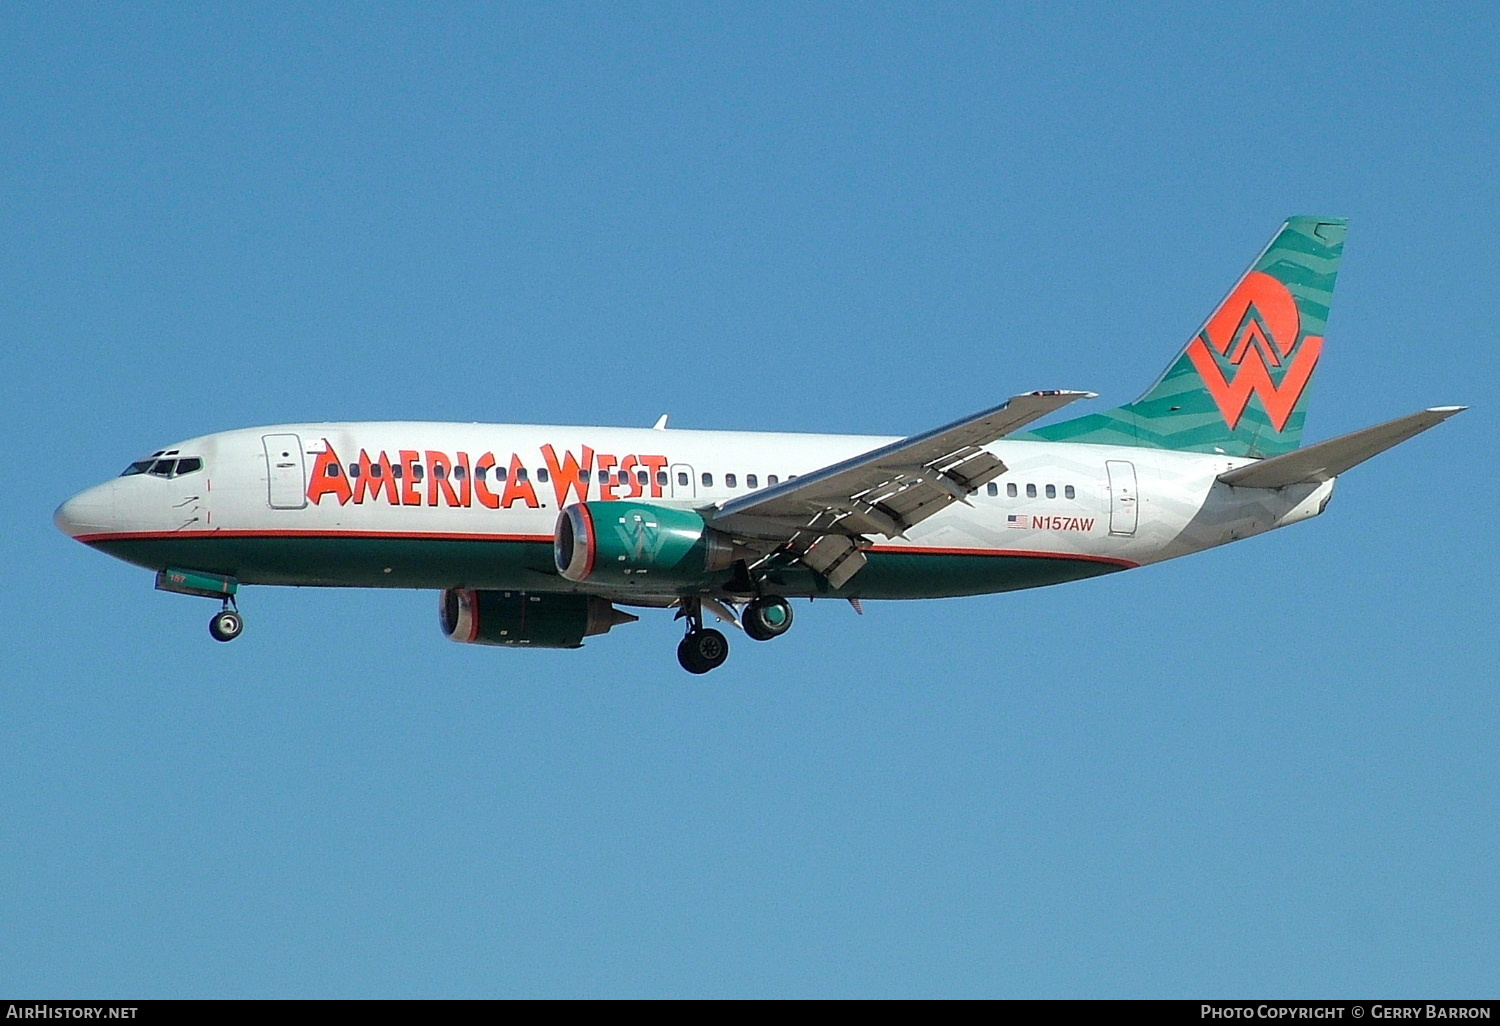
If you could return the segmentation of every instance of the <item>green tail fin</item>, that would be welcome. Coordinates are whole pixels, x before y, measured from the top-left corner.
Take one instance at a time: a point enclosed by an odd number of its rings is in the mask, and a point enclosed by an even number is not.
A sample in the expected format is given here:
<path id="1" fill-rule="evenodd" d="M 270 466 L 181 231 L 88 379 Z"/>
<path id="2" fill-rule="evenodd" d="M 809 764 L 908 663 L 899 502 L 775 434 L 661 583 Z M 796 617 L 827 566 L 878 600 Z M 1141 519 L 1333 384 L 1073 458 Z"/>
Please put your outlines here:
<path id="1" fill-rule="evenodd" d="M 1154 386 L 1133 403 L 1035 430 L 1024 436 L 1049 441 L 1098 443 L 1246 456 L 1271 456 L 1295 450 L 1300 443 L 1310 380 L 1322 352 L 1323 336 L 1347 227 L 1345 219 L 1294 216 L 1285 223 L 1268 246 Z"/>

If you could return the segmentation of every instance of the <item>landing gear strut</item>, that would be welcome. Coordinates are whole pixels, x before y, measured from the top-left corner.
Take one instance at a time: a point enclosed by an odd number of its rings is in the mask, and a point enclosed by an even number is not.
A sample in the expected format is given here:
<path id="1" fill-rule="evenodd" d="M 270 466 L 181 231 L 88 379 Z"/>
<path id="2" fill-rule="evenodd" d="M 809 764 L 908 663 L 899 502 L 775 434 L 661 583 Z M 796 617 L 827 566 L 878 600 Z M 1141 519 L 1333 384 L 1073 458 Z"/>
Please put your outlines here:
<path id="1" fill-rule="evenodd" d="M 701 602 L 696 599 L 684 599 L 679 615 L 688 620 L 688 630 L 678 647 L 677 653 L 679 661 L 683 668 L 692 674 L 704 674 L 722 665 L 727 659 L 729 648 L 727 640 L 719 630 L 703 627 Z"/>
<path id="2" fill-rule="evenodd" d="M 224 607 L 211 618 L 209 625 L 210 634 L 216 641 L 225 642 L 232 641 L 240 635 L 244 628 L 243 618 L 230 602 L 226 600 Z"/>

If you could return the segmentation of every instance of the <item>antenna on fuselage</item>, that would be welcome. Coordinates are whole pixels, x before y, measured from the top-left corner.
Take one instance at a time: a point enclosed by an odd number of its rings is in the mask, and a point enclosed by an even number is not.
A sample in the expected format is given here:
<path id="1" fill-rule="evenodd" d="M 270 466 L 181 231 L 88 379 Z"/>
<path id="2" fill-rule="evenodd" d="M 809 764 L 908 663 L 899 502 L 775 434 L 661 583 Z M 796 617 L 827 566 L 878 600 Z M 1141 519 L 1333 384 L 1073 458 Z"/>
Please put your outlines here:
<path id="1" fill-rule="evenodd" d="M 668 414 L 663 414 L 655 423 L 653 426 L 653 430 L 667 430 Z"/>

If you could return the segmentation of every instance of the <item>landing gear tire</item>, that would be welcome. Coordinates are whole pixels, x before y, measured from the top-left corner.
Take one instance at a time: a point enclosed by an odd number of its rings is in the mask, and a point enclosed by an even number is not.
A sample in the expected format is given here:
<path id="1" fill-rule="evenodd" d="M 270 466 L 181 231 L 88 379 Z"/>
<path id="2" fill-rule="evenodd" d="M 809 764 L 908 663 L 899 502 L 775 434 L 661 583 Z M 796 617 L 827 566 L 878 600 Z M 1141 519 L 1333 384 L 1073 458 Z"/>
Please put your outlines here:
<path id="1" fill-rule="evenodd" d="M 214 615 L 210 621 L 209 628 L 210 634 L 216 641 L 225 642 L 232 641 L 242 633 L 244 626 L 242 616 L 234 609 L 224 609 Z"/>
<path id="2" fill-rule="evenodd" d="M 752 601 L 744 609 L 741 620 L 745 632 L 752 640 L 767 641 L 780 636 L 790 629 L 793 619 L 792 607 L 786 599 L 779 596 L 766 596 Z"/>
<path id="3" fill-rule="evenodd" d="M 704 674 L 722 665 L 727 659 L 729 648 L 727 640 L 721 632 L 711 628 L 691 630 L 679 643 L 677 655 L 682 668 L 693 674 Z"/>

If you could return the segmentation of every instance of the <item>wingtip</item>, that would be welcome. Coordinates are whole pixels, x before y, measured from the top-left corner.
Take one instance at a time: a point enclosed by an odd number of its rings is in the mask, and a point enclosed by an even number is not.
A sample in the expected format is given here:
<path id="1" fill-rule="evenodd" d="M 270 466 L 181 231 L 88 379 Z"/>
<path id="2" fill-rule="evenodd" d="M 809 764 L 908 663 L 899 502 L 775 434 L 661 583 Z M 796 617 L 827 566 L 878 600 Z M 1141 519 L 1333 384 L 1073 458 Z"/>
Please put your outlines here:
<path id="1" fill-rule="evenodd" d="M 1426 412 L 1447 416 L 1451 416 L 1468 409 L 1468 406 L 1441 406 L 1437 407 L 1428 408 Z"/>

